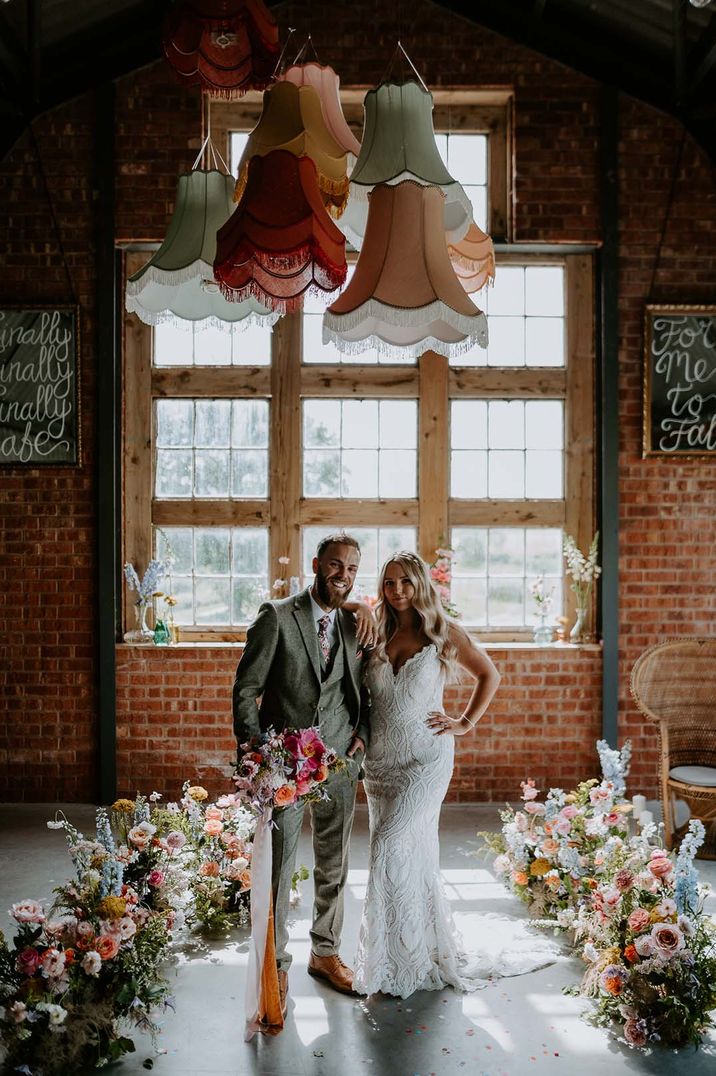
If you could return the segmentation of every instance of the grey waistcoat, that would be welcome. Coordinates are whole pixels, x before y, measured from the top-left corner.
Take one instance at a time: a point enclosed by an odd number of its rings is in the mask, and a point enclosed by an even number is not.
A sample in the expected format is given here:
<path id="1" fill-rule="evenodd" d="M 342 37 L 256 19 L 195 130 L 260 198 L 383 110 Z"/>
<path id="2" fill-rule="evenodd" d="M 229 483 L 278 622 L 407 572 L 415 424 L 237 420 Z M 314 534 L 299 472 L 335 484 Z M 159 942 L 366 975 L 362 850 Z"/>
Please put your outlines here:
<path id="1" fill-rule="evenodd" d="M 329 745 L 341 753 L 345 751 L 352 737 L 353 731 L 349 711 L 345 701 L 344 678 L 345 667 L 344 658 L 344 649 L 341 633 L 336 632 L 337 640 L 328 667 L 321 657 L 321 687 L 316 717 L 323 739 Z"/>

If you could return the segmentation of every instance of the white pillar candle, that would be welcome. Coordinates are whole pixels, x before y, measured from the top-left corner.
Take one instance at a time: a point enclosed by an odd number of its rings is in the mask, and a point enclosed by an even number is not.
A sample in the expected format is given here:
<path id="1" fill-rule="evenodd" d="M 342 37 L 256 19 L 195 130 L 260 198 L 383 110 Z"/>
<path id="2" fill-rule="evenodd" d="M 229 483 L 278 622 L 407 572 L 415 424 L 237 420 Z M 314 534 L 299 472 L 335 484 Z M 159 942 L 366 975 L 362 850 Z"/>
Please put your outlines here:
<path id="1" fill-rule="evenodd" d="M 648 810 L 643 810 L 639 817 L 639 823 L 641 827 L 651 823 L 654 821 L 653 813 Z"/>
<path id="2" fill-rule="evenodd" d="M 637 821 L 644 810 L 646 810 L 646 797 L 643 795 L 634 795 L 632 798 L 633 812 L 633 816 Z"/>

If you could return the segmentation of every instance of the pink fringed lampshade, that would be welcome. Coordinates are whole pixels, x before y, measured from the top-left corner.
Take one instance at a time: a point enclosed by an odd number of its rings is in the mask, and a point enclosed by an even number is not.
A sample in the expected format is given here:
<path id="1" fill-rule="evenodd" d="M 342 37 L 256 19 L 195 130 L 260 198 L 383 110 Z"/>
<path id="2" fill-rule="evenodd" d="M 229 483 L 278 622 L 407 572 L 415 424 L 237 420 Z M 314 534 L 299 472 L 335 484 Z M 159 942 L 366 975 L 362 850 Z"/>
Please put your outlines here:
<path id="1" fill-rule="evenodd" d="M 485 285 L 494 281 L 495 273 L 495 259 L 492 239 L 473 222 L 462 240 L 452 243 L 448 240 L 448 252 L 455 272 L 462 286 L 469 295 L 481 290 Z"/>
<path id="2" fill-rule="evenodd" d="M 339 88 L 340 84 L 339 77 L 332 67 L 313 62 L 291 65 L 278 80 L 291 82 L 298 86 L 310 86 L 315 89 L 320 99 L 325 123 L 332 136 L 345 150 L 357 157 L 360 151 L 360 143 L 348 126 L 341 105 Z"/>
<path id="3" fill-rule="evenodd" d="M 253 297 L 271 310 L 283 314 L 301 310 L 305 293 L 311 288 L 326 292 L 335 291 L 346 279 L 345 238 L 325 210 L 319 189 L 315 165 L 309 157 L 298 157 L 286 150 L 276 150 L 264 156 L 254 157 L 248 164 L 246 186 L 241 201 L 232 215 L 218 233 L 214 273 L 224 295 L 231 300 L 240 301 Z"/>
<path id="4" fill-rule="evenodd" d="M 476 344 L 487 347 L 487 325 L 485 316 L 472 302 L 456 277 L 448 254 L 444 228 L 444 195 L 440 188 L 408 180 L 395 185 L 377 185 L 369 195 L 369 206 L 365 237 L 355 272 L 346 289 L 326 311 L 323 322 L 323 343 L 333 342 L 341 351 L 354 352 L 375 348 L 384 353 L 398 352 L 415 356 L 430 348 L 448 356 L 458 353 Z"/>
<path id="5" fill-rule="evenodd" d="M 271 80 L 279 54 L 278 26 L 262 0 L 181 0 L 170 9 L 165 21 L 162 45 L 169 62 L 183 81 L 189 84 L 200 84 L 215 96 L 236 97 L 251 89 L 264 89 Z"/>

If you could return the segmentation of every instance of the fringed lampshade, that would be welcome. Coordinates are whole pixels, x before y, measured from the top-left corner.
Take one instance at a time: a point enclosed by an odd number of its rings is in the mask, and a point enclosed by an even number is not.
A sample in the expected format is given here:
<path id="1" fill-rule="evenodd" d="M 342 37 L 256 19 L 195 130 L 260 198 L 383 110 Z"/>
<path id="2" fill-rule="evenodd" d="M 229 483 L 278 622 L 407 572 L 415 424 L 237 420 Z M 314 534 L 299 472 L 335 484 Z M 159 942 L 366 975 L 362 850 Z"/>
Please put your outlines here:
<path id="1" fill-rule="evenodd" d="M 244 301 L 252 297 L 279 314 L 291 313 L 301 309 L 304 295 L 310 288 L 330 293 L 343 284 L 346 277 L 345 238 L 326 212 L 321 198 L 315 164 L 309 157 L 298 157 L 286 150 L 278 150 L 252 158 L 248 165 L 246 187 L 240 203 L 218 234 L 214 272 L 224 294 L 229 300 Z"/>
<path id="2" fill-rule="evenodd" d="M 233 177 L 216 170 L 196 169 L 179 177 L 175 210 L 165 238 L 160 248 L 141 269 L 127 281 L 125 302 L 127 311 L 136 313 L 143 322 L 153 325 L 173 317 L 191 323 L 214 319 L 226 322 L 256 322 L 271 326 L 279 317 L 250 296 L 244 303 L 231 303 L 223 296 L 213 277 L 217 230 L 229 219 L 233 209 Z"/>
<path id="3" fill-rule="evenodd" d="M 421 184 L 440 187 L 444 193 L 444 228 L 450 242 L 457 242 L 465 235 L 473 219 L 471 203 L 461 185 L 451 177 L 441 158 L 435 141 L 432 118 L 433 96 L 415 81 L 410 80 L 403 83 L 385 82 L 367 92 L 364 102 L 365 118 L 360 154 L 350 177 L 349 201 L 340 226 L 356 249 L 360 249 L 365 232 L 368 213 L 368 194 L 377 184 L 397 184 L 409 178 Z"/>
<path id="4" fill-rule="evenodd" d="M 337 143 L 347 152 L 357 157 L 360 151 L 360 144 L 348 125 L 342 110 L 339 90 L 340 78 L 330 65 L 322 65 L 315 61 L 291 65 L 280 77 L 278 81 L 287 81 L 299 86 L 310 86 L 315 89 L 320 99 L 325 123 L 329 131 Z"/>
<path id="5" fill-rule="evenodd" d="M 347 287 L 325 313 L 323 323 L 323 342 L 333 342 L 339 350 L 352 353 L 374 348 L 383 353 L 416 356 L 430 348 L 450 357 L 477 344 L 487 347 L 487 324 L 485 316 L 471 301 L 455 275 L 448 255 L 443 224 L 445 196 L 441 189 L 408 180 L 395 185 L 379 185 L 370 194 L 366 233 L 356 269 Z"/>
<path id="6" fill-rule="evenodd" d="M 238 202 L 243 194 L 249 162 L 256 156 L 263 156 L 276 150 L 288 151 L 297 157 L 306 156 L 312 159 L 316 168 L 318 183 L 324 202 L 335 217 L 343 212 L 348 196 L 348 188 L 346 151 L 335 139 L 326 125 L 323 115 L 321 100 L 316 90 L 311 85 L 299 86 L 291 82 L 280 82 L 264 92 L 262 115 L 250 135 L 239 163 L 234 200 Z"/>
<path id="7" fill-rule="evenodd" d="M 215 96 L 237 97 L 252 89 L 263 89 L 270 83 L 279 55 L 278 26 L 262 0 L 181 0 L 170 9 L 165 21 L 163 37 L 163 47 L 168 60 L 183 81 L 189 84 L 200 84 Z"/>
<path id="8" fill-rule="evenodd" d="M 481 290 L 486 284 L 494 282 L 495 272 L 495 259 L 492 239 L 473 222 L 462 240 L 454 244 L 448 242 L 448 252 L 455 272 L 462 286 L 469 295 Z"/>

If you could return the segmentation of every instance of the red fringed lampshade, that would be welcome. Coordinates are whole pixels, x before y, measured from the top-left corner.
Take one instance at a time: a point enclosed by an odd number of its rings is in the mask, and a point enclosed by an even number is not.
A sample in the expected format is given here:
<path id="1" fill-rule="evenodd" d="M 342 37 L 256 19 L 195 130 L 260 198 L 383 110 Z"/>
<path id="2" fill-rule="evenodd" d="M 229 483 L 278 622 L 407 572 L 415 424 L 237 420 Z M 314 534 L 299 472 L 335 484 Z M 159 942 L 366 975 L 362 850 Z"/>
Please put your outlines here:
<path id="1" fill-rule="evenodd" d="M 234 213 L 218 233 L 214 273 L 224 295 L 231 300 L 240 301 L 253 297 L 270 309 L 282 314 L 301 310 L 306 291 L 313 288 L 329 293 L 340 287 L 346 279 L 345 238 L 326 212 L 318 185 L 316 168 L 311 158 L 295 156 L 287 150 L 275 150 L 265 156 L 252 158 L 249 163 L 245 191 Z"/>
<path id="2" fill-rule="evenodd" d="M 237 97 L 251 89 L 263 89 L 269 84 L 279 55 L 278 26 L 262 0 L 183 0 L 170 9 L 164 25 L 163 45 L 167 58 L 182 79 L 189 84 L 200 84 L 215 96 Z"/>

